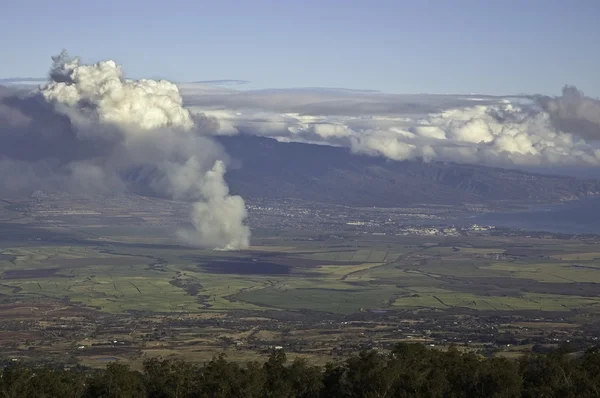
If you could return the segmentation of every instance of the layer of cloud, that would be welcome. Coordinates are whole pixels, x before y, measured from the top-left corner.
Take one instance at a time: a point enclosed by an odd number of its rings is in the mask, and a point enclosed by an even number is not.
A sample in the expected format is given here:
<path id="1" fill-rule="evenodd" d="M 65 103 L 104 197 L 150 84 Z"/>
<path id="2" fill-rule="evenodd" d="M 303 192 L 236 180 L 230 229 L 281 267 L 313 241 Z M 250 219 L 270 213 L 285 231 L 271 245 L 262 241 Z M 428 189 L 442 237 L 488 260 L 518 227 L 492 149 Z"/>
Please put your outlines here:
<path id="1" fill-rule="evenodd" d="M 271 137 L 283 141 L 295 141 L 348 147 L 356 153 L 382 156 L 395 160 L 404 160 L 417 158 L 513 167 L 586 166 L 597 167 L 600 163 L 600 151 L 593 139 L 600 136 L 597 107 L 599 102 L 585 97 L 574 88 L 567 88 L 561 97 L 498 97 L 479 95 L 393 95 L 332 89 L 312 90 L 276 90 L 211 92 L 201 90 L 183 90 L 184 99 L 192 111 L 200 113 L 217 127 L 215 134 L 249 134 Z"/>
<path id="2" fill-rule="evenodd" d="M 218 85 L 216 86 L 223 85 L 242 85 L 250 83 L 251 82 L 246 80 L 232 79 L 222 79 L 218 80 L 206 80 L 191 82 L 194 83 L 204 84 L 211 85 Z"/>
<path id="3" fill-rule="evenodd" d="M 31 77 L 15 77 L 11 78 L 0 78 L 0 84 L 17 84 L 22 83 L 24 84 L 43 83 L 47 81 L 47 78 Z"/>
<path id="4" fill-rule="evenodd" d="M 36 189 L 107 193 L 141 189 L 176 199 L 193 201 L 191 219 L 194 230 L 181 232 L 187 243 L 197 246 L 227 249 L 238 249 L 248 247 L 250 232 L 245 224 L 246 210 L 242 198 L 230 195 L 224 180 L 225 166 L 220 148 L 200 131 L 206 128 L 214 130 L 211 119 L 197 115 L 193 117 L 183 105 L 177 86 L 167 81 L 141 80 L 126 80 L 119 65 L 110 60 L 87 65 L 63 53 L 53 59 L 49 82 L 24 96 L 5 90 L 0 103 L 0 169 L 2 173 L 1 193 L 24 194 Z"/>

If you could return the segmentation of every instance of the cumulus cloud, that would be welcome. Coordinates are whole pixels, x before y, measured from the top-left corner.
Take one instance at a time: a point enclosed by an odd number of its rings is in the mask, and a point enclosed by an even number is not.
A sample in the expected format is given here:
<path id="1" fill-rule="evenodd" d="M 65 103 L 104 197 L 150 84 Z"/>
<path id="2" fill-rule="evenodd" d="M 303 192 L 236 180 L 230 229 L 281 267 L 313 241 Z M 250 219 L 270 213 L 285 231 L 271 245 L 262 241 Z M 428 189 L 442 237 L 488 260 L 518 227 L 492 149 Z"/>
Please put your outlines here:
<path id="1" fill-rule="evenodd" d="M 575 89 L 567 88 L 559 98 L 535 97 L 497 97 L 477 95 L 458 96 L 446 95 L 390 95 L 378 93 L 335 90 L 264 90 L 252 92 L 193 92 L 183 91 L 186 102 L 191 104 L 192 112 L 202 112 L 220 125 L 215 134 L 250 134 L 271 137 L 283 141 L 296 141 L 349 147 L 353 152 L 399 160 L 417 158 L 503 166 L 503 167 L 598 166 L 600 162 L 600 152 L 592 140 L 598 136 L 598 101 L 585 97 Z"/>
<path id="2" fill-rule="evenodd" d="M 219 128 L 216 120 L 200 115 L 193 116 L 182 104 L 182 99 L 177 86 L 167 81 L 125 80 L 120 66 L 111 60 L 87 65 L 63 52 L 53 59 L 49 82 L 25 96 L 4 92 L 0 107 L 0 164 L 2 172 L 2 193 L 26 193 L 34 189 L 83 191 L 105 193 L 143 188 L 156 194 L 193 202 L 191 218 L 194 230 L 181 232 L 188 243 L 194 246 L 228 249 L 239 249 L 249 246 L 250 231 L 245 224 L 246 210 L 242 198 L 230 195 L 223 176 L 226 170 L 219 147 L 201 131 Z"/>

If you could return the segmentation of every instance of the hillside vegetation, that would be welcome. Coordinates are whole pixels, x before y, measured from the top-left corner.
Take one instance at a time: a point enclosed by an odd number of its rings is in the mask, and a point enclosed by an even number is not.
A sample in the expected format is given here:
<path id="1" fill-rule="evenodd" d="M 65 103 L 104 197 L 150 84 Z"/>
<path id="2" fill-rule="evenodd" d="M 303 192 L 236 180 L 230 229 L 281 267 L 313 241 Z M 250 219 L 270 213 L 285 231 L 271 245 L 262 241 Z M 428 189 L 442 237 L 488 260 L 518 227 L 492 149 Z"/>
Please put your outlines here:
<path id="1" fill-rule="evenodd" d="M 124 364 L 114 362 L 101 371 L 83 369 L 57 370 L 12 364 L 3 369 L 0 380 L 0 393 L 5 397 L 151 397 L 155 398 L 180 397 L 423 397 L 597 397 L 600 392 L 600 349 L 591 349 L 578 357 L 569 356 L 561 349 L 548 354 L 533 354 L 516 361 L 496 358 L 486 359 L 451 348 L 448 352 L 430 350 L 421 345 L 399 344 L 388 354 L 381 354 L 374 351 L 362 352 L 341 363 L 331 363 L 324 367 L 317 367 L 300 358 L 288 365 L 284 351 L 275 350 L 265 363 L 251 362 L 241 366 L 220 356 L 203 365 L 171 360 L 151 359 L 144 361 L 142 372 L 134 371 Z"/>
<path id="2" fill-rule="evenodd" d="M 417 203 L 442 204 L 458 204 L 466 202 L 506 201 L 539 202 L 547 203 L 596 196 L 600 193 L 600 181 L 529 173 L 515 170 L 446 162 L 398 161 L 353 154 L 345 148 L 297 143 L 280 143 L 273 139 L 240 135 L 219 137 L 219 141 L 224 147 L 231 160 L 231 166 L 226 177 L 233 192 L 246 197 L 291 198 L 327 203 L 355 206 L 376 206 L 391 207 L 409 205 Z"/>

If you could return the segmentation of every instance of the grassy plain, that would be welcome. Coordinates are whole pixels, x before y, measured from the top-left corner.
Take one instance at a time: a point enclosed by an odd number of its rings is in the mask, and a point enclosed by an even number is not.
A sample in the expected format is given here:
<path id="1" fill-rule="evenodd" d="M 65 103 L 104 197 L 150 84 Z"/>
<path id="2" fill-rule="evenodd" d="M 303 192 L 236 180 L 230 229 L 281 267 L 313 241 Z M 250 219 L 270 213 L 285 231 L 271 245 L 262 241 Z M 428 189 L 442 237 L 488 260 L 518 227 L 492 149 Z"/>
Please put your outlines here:
<path id="1" fill-rule="evenodd" d="M 257 238 L 257 245 L 246 251 L 232 253 L 198 250 L 171 245 L 97 241 L 79 245 L 35 245 L 7 247 L 0 254 L 0 294 L 16 296 L 24 299 L 46 297 L 65 300 L 111 313 L 134 311 L 166 313 L 241 310 L 307 310 L 346 314 L 367 310 L 460 309 L 480 311 L 514 311 L 525 310 L 548 311 L 598 311 L 600 307 L 594 284 L 600 283 L 600 258 L 596 247 L 578 242 L 541 240 L 530 238 L 427 238 L 355 235 L 333 240 L 300 240 L 282 236 Z"/>
<path id="2" fill-rule="evenodd" d="M 272 346 L 283 345 L 295 356 L 307 357 L 317 362 L 331 359 L 335 352 L 353 352 L 360 347 L 404 341 L 419 341 L 444 346 L 422 330 L 444 330 L 444 338 L 470 338 L 471 326 L 460 322 L 465 319 L 507 318 L 497 325 L 497 333 L 529 330 L 527 337 L 549 336 L 559 329 L 578 334 L 600 314 L 598 291 L 600 261 L 596 245 L 575 241 L 511 237 L 440 237 L 374 236 L 359 234 L 322 238 L 289 234 L 252 236 L 254 245 L 246 251 L 226 252 L 189 249 L 165 240 L 120 239 L 133 231 L 115 229 L 81 234 L 86 237 L 69 243 L 38 240 L 17 243 L 3 242 L 0 251 L 0 318 L 13 322 L 0 332 L 0 344 L 9 355 L 72 358 L 74 362 L 99 367 L 115 359 L 135 362 L 150 356 L 178 357 L 194 361 L 208 360 L 217 352 L 224 352 L 237 360 L 259 359 Z M 477 344 L 484 348 L 484 339 L 491 339 L 486 329 Z M 431 322 L 426 326 L 415 326 L 409 322 Z M 377 320 L 369 326 L 360 323 L 366 319 Z M 127 343 L 123 346 L 112 343 L 116 340 Z M 119 239 L 106 238 L 110 232 Z"/>

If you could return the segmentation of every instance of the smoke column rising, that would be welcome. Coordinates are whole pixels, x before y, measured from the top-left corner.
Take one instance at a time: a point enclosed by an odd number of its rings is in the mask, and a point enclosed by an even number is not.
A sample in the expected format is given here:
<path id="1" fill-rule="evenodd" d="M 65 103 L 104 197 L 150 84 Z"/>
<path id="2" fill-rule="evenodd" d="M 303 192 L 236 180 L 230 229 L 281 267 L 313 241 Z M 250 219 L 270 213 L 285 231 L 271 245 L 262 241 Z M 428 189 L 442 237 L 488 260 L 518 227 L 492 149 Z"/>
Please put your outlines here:
<path id="1" fill-rule="evenodd" d="M 576 134 L 588 140 L 600 140 L 600 100 L 587 97 L 575 86 L 565 85 L 562 90 L 562 95 L 559 97 L 535 96 L 534 98 L 550 116 L 552 121 L 560 130 Z"/>
<path id="2" fill-rule="evenodd" d="M 247 248 L 249 244 L 250 232 L 245 223 L 247 213 L 243 199 L 238 196 L 231 196 L 224 179 L 225 165 L 218 157 L 220 149 L 210 138 L 200 135 L 188 110 L 183 107 L 182 99 L 176 86 L 168 81 L 140 80 L 125 80 L 120 65 L 110 60 L 87 65 L 63 52 L 53 59 L 49 82 L 25 98 L 13 98 L 0 109 L 0 119 L 16 120 L 26 117 L 22 131 L 0 131 L 0 144 L 7 143 L 0 152 L 3 177 L 10 177 L 7 170 L 12 170 L 12 179 L 17 170 L 27 170 L 27 174 L 15 177 L 27 177 L 29 181 L 40 180 L 39 169 L 49 174 L 40 179 L 59 189 L 106 191 L 130 188 L 131 182 L 121 176 L 133 174 L 144 175 L 142 180 L 152 192 L 179 200 L 193 201 L 191 219 L 194 230 L 180 231 L 179 235 L 191 246 L 230 250 Z M 19 139 L 26 136 L 32 139 L 43 139 L 51 145 L 40 145 L 33 154 Z M 43 117 L 51 122 L 41 127 L 35 121 Z"/>

